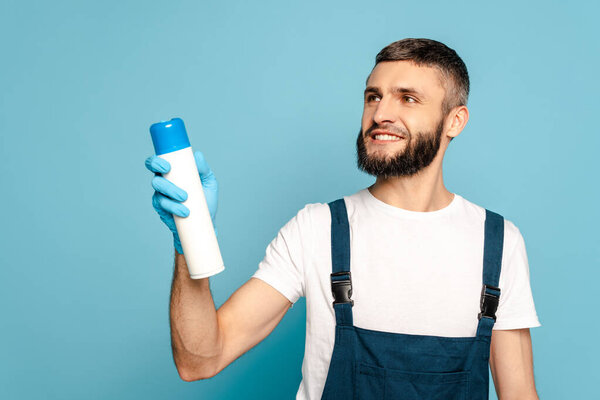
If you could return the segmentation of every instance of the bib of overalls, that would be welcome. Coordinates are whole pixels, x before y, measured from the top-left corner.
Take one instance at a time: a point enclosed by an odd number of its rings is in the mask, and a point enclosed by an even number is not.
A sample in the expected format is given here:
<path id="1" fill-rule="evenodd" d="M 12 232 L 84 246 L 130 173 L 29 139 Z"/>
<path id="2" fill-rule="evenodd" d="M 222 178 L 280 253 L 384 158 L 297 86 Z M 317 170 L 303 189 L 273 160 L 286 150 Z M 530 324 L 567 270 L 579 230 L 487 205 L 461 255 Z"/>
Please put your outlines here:
<path id="1" fill-rule="evenodd" d="M 486 209 L 482 287 L 480 302 L 481 311 L 478 316 L 477 332 L 475 337 L 448 337 L 395 333 L 358 328 L 353 325 L 352 300 L 352 284 L 350 270 L 350 235 L 348 218 L 344 199 L 329 203 L 331 215 L 331 244 L 332 264 L 331 283 L 336 321 L 334 346 L 322 399 L 366 400 L 370 399 L 397 400 L 483 400 L 489 398 L 489 361 L 491 336 L 500 294 L 499 281 L 504 235 L 504 218 Z"/>

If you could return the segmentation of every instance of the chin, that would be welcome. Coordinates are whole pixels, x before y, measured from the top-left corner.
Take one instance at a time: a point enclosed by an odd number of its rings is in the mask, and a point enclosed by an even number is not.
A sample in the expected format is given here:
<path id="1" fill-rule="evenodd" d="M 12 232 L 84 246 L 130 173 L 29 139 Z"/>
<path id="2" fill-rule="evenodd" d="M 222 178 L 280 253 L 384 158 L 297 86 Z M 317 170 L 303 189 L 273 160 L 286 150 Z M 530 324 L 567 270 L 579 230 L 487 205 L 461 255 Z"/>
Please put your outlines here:
<path id="1" fill-rule="evenodd" d="M 393 158 L 399 155 L 400 151 L 396 150 L 386 149 L 378 149 L 374 150 L 367 148 L 367 156 L 370 158 L 377 158 L 381 159 L 386 158 Z"/>

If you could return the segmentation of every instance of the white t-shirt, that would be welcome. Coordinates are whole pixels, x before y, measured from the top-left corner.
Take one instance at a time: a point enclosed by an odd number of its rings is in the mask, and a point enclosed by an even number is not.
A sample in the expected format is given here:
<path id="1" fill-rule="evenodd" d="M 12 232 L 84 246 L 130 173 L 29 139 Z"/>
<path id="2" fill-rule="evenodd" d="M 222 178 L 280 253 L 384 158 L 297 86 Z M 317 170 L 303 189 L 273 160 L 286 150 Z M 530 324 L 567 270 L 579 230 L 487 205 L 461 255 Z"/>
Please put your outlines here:
<path id="1" fill-rule="evenodd" d="M 353 312 L 354 325 L 366 329 L 399 333 L 456 337 L 471 337 L 476 335 L 482 281 L 485 209 L 455 194 L 452 202 L 445 208 L 431 212 L 408 211 L 387 204 L 374 197 L 366 188 L 352 195 L 344 197 L 349 218 L 350 234 Z M 321 399 L 334 344 L 335 321 L 330 284 L 331 262 L 331 216 L 327 203 L 307 204 L 283 227 L 267 248 L 265 257 L 254 275 L 279 291 L 294 304 L 302 295 L 306 297 L 307 317 L 305 351 L 302 369 L 303 378 L 296 399 Z M 504 247 L 499 285 L 501 293 L 494 329 L 505 330 L 540 326 L 530 288 L 528 263 L 524 241 L 519 229 L 511 222 L 505 219 Z"/>

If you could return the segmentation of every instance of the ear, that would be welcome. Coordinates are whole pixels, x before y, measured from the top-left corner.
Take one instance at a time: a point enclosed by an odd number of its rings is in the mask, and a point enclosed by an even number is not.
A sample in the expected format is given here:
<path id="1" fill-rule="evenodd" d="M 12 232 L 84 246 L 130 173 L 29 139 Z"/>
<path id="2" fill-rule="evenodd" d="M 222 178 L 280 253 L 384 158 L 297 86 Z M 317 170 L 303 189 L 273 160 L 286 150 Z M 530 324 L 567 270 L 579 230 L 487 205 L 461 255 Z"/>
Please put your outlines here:
<path id="1" fill-rule="evenodd" d="M 467 107 L 463 105 L 455 108 L 449 112 L 447 117 L 448 121 L 448 131 L 446 132 L 446 136 L 453 138 L 459 135 L 466 125 L 468 121 L 469 117 L 469 112 Z"/>

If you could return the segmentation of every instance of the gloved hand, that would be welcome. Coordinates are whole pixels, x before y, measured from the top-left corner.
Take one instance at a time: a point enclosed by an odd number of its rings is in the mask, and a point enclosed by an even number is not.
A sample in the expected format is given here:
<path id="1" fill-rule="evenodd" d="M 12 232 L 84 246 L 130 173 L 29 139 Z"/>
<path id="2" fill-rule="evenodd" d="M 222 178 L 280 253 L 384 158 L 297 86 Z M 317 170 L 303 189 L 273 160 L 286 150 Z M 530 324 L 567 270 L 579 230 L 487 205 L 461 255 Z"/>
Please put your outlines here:
<path id="1" fill-rule="evenodd" d="M 184 254 L 174 221 L 173 214 L 182 217 L 187 217 L 189 214 L 189 209 L 180 202 L 187 200 L 187 192 L 172 183 L 160 174 L 170 172 L 170 163 L 156 155 L 152 155 L 145 160 L 145 167 L 156 174 L 152 180 L 152 186 L 155 190 L 152 199 L 153 206 L 160 218 L 172 232 L 174 237 L 174 244 L 176 251 L 180 254 Z M 203 154 L 199 151 L 195 151 L 194 156 L 196 164 L 200 177 L 209 212 L 214 226 L 217 209 L 218 189 L 217 181 L 212 171 L 206 162 Z"/>

